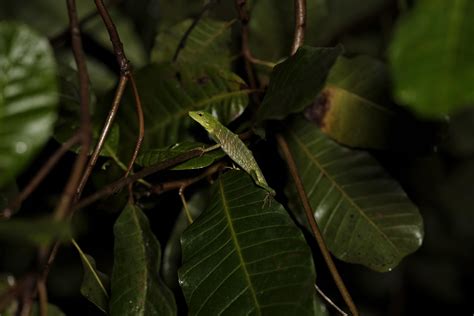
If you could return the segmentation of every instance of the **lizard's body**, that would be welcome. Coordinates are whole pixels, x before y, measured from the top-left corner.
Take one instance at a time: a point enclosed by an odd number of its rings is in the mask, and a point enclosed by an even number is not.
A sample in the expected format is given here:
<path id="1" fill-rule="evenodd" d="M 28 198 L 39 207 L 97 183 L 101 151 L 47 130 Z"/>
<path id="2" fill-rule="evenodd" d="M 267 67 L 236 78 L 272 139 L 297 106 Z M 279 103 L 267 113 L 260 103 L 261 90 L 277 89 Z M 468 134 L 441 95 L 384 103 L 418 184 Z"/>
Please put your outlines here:
<path id="1" fill-rule="evenodd" d="M 229 130 L 210 114 L 202 111 L 192 111 L 188 114 L 203 127 L 204 127 L 209 134 L 220 146 L 225 153 L 244 170 L 249 173 L 257 185 L 266 190 L 270 195 L 275 196 L 275 192 L 268 184 L 252 153 L 238 136 Z"/>

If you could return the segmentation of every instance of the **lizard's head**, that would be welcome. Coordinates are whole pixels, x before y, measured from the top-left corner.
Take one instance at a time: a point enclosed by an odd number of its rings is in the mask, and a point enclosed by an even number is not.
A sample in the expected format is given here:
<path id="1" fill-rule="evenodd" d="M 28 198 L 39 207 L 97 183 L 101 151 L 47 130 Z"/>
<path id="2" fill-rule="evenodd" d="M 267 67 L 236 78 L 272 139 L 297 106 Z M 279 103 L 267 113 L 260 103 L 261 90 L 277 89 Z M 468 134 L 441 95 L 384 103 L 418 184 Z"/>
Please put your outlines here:
<path id="1" fill-rule="evenodd" d="M 216 119 L 210 114 L 206 112 L 202 111 L 189 111 L 189 116 L 196 121 L 201 125 L 210 133 L 212 133 L 214 128 Z"/>

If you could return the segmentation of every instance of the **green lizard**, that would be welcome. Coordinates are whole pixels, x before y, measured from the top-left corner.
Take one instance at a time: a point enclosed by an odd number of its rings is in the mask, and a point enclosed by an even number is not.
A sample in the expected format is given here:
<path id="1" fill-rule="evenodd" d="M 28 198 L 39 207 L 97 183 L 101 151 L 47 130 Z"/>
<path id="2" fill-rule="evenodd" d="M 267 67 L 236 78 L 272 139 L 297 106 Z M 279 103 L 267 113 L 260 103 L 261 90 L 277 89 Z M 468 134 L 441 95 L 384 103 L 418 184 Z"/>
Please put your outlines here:
<path id="1" fill-rule="evenodd" d="M 239 137 L 228 129 L 209 113 L 201 111 L 190 111 L 189 113 L 190 117 L 204 127 L 213 140 L 217 142 L 225 153 L 236 163 L 252 177 L 256 184 L 267 191 L 270 195 L 275 196 L 275 192 L 268 184 L 251 151 L 250 151 Z"/>

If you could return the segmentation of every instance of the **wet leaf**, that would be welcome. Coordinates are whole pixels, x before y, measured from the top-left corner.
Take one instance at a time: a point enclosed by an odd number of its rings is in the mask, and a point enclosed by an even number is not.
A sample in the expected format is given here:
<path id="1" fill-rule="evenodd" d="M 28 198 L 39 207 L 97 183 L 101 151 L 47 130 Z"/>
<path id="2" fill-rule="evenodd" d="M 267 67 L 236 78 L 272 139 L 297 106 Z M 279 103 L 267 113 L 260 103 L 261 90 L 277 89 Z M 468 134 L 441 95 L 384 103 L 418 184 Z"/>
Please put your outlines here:
<path id="1" fill-rule="evenodd" d="M 428 117 L 440 117 L 444 115 L 454 113 L 462 108 L 474 104 L 474 90 L 471 85 L 474 80 L 474 44 L 472 40 L 474 36 L 474 20 L 470 17 L 474 16 L 474 2 L 469 0 L 455 0 L 451 1 L 431 0 L 422 0 L 416 2 L 415 8 L 399 21 L 389 52 L 395 90 L 395 95 L 401 103 L 405 104 L 420 115 Z"/>
<path id="2" fill-rule="evenodd" d="M 81 294 L 85 297 L 95 305 L 102 311 L 107 314 L 108 310 L 108 306 L 109 296 L 108 292 L 109 284 L 109 279 L 107 275 L 99 271 L 96 267 L 96 263 L 93 257 L 84 253 L 74 239 L 72 242 L 79 254 L 82 262 L 84 272 L 83 273 L 83 278 L 81 286 Z"/>
<path id="3" fill-rule="evenodd" d="M 183 234 L 181 240 L 183 251 L 183 265 L 179 271 L 179 278 L 189 309 L 189 315 L 243 314 L 276 315 L 314 315 L 315 311 L 313 303 L 315 296 L 313 285 L 315 281 L 315 273 L 310 251 L 301 233 L 280 204 L 276 200 L 264 202 L 268 195 L 266 191 L 255 186 L 250 176 L 241 171 L 231 171 L 218 178 L 212 188 L 211 203 Z"/>
<path id="4" fill-rule="evenodd" d="M 114 226 L 115 243 L 114 248 L 114 261 L 111 284 L 110 315 L 176 315 L 176 306 L 172 292 L 167 288 L 159 274 L 161 258 L 161 247 L 152 232 L 147 218 L 137 206 L 127 205 L 117 220 Z"/>
<path id="5" fill-rule="evenodd" d="M 331 252 L 342 261 L 362 264 L 377 271 L 388 271 L 395 267 L 406 256 L 419 248 L 423 238 L 423 223 L 417 207 L 411 202 L 398 183 L 393 180 L 383 169 L 376 160 L 366 152 L 353 150 L 341 146 L 328 138 L 317 127 L 302 119 L 293 118 L 287 125 L 286 138 L 293 154 L 317 221 Z M 293 204 L 292 209 L 297 213 L 302 211 L 297 198 L 294 194 L 291 198 Z"/>
<path id="6" fill-rule="evenodd" d="M 300 112 L 312 102 L 324 86 L 327 76 L 330 70 L 337 58 L 342 52 L 342 47 L 326 48 L 316 48 L 304 46 L 299 49 L 297 53 L 275 67 L 272 73 L 268 90 L 259 108 L 257 115 L 259 121 L 271 119 L 283 119 L 290 114 Z"/>
<path id="7" fill-rule="evenodd" d="M 52 50 L 46 38 L 41 37 L 25 26 L 13 23 L 0 22 L 0 71 L 2 75 L 0 79 L 0 142 L 0 186 L 12 180 L 31 160 L 50 136 L 56 116 L 56 108 L 58 100 L 56 78 L 56 66 Z"/>

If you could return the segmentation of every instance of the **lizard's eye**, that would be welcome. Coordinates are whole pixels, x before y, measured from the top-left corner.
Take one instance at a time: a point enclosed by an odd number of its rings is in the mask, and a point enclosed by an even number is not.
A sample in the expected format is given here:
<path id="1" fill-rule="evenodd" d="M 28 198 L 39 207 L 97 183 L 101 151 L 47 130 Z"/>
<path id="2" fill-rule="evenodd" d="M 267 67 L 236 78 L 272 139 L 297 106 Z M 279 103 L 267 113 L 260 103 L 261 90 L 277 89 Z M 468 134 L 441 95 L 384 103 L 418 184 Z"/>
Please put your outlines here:
<path id="1" fill-rule="evenodd" d="M 198 113 L 199 116 L 202 116 L 202 113 Z"/>

